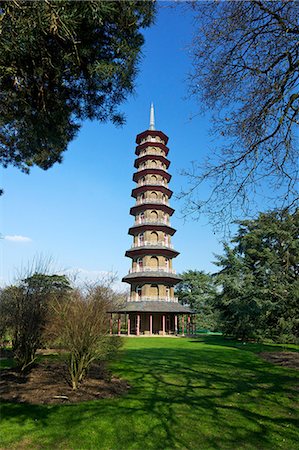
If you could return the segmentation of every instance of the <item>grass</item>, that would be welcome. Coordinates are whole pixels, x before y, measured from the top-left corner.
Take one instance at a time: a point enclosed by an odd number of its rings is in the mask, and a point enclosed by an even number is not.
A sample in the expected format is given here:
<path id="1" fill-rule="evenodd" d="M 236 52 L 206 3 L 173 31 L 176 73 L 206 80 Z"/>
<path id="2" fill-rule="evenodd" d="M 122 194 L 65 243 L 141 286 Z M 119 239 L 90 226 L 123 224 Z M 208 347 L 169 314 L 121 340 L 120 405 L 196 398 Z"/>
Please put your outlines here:
<path id="1" fill-rule="evenodd" d="M 113 372 L 128 380 L 132 387 L 124 397 L 83 403 L 77 405 L 47 406 L 33 406 L 22 404 L 2 404 L 1 449 L 115 449 L 120 450 L 165 449 L 297 449 L 299 440 L 298 421 L 298 371 L 275 366 L 260 359 L 256 352 L 279 350 L 279 346 L 255 344 L 245 344 L 228 341 L 219 336 L 202 336 L 196 339 L 150 338 L 126 338 L 124 348 L 119 359 L 113 362 Z M 299 347 L 290 346 L 294 351 Z"/>

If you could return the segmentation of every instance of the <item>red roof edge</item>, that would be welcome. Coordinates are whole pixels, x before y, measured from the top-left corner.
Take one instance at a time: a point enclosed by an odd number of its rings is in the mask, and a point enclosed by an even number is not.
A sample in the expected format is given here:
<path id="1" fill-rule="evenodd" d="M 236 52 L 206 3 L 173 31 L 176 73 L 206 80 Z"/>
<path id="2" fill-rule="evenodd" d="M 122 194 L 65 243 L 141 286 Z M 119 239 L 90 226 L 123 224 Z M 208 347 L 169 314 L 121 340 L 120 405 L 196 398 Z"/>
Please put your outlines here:
<path id="1" fill-rule="evenodd" d="M 168 141 L 168 136 L 161 131 L 155 130 L 146 130 L 136 136 L 136 143 L 139 144 L 142 138 L 149 135 L 154 137 L 157 136 L 164 140 L 165 144 L 166 145 Z"/>

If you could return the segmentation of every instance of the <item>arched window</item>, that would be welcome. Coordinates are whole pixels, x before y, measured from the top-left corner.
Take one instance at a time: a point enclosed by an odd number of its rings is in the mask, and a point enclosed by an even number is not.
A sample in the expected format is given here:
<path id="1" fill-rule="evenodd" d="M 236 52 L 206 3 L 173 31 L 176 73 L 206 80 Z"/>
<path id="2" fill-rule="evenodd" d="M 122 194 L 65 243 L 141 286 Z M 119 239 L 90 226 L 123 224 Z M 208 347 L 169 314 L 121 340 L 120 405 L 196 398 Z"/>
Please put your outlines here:
<path id="1" fill-rule="evenodd" d="M 167 271 L 169 268 L 169 258 L 165 258 L 165 267 Z"/>
<path id="2" fill-rule="evenodd" d="M 138 236 L 138 243 L 139 245 L 143 245 L 144 243 L 144 233 L 139 233 Z"/>
<path id="3" fill-rule="evenodd" d="M 142 294 L 142 287 L 140 286 L 136 286 L 136 295 L 137 299 L 141 298 Z"/>
<path id="4" fill-rule="evenodd" d="M 156 160 L 152 160 L 151 163 L 151 167 L 154 168 L 157 166 L 157 161 Z"/>
<path id="5" fill-rule="evenodd" d="M 165 232 L 164 234 L 164 244 L 167 246 L 169 242 L 169 237 Z"/>
<path id="6" fill-rule="evenodd" d="M 157 222 L 158 220 L 158 215 L 157 211 L 151 211 L 150 214 L 150 220 L 153 222 Z"/>
<path id="7" fill-rule="evenodd" d="M 157 243 L 158 241 L 158 233 L 156 232 L 151 232 L 150 239 L 151 242 L 153 243 Z"/>
<path id="8" fill-rule="evenodd" d="M 154 284 L 151 284 L 150 287 L 150 296 L 153 297 L 157 297 L 158 299 L 159 295 L 159 290 L 158 285 Z"/>
<path id="9" fill-rule="evenodd" d="M 139 221 L 140 223 L 144 223 L 145 219 L 145 217 L 144 212 L 141 212 L 139 216 Z"/>
<path id="10" fill-rule="evenodd" d="M 143 258 L 139 257 L 137 260 L 137 270 L 142 271 L 143 267 Z"/>
<path id="11" fill-rule="evenodd" d="M 158 195 L 157 192 L 151 192 L 150 196 L 151 200 L 157 200 L 158 199 Z"/>
<path id="12" fill-rule="evenodd" d="M 157 257 L 156 256 L 152 256 L 150 259 L 150 267 L 153 269 L 158 269 L 159 265 L 159 261 Z"/>
<path id="13" fill-rule="evenodd" d="M 150 183 L 152 184 L 156 184 L 157 182 L 157 176 L 155 175 L 151 175 L 150 179 Z"/>

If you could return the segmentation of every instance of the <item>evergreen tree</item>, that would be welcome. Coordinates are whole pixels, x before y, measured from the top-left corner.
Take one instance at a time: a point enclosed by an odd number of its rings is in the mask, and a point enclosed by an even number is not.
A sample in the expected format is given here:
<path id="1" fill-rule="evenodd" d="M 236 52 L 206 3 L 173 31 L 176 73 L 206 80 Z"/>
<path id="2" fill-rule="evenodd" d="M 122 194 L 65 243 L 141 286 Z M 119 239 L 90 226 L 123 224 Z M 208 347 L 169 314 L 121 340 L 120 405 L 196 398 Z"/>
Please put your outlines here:
<path id="1" fill-rule="evenodd" d="M 104 0 L 74 1 L 55 0 L 31 1 L 15 0 L 17 1 L 0 1 L 0 163 L 5 167 L 11 164 L 26 172 L 34 165 L 46 170 L 56 162 L 62 162 L 62 154 L 79 129 L 84 119 L 95 119 L 101 121 L 111 120 L 117 124 L 122 124 L 123 118 L 116 107 L 133 91 L 133 84 L 144 39 L 140 30 L 152 24 L 155 8 L 153 1 L 108 1 Z"/>
<path id="2" fill-rule="evenodd" d="M 204 271 L 190 270 L 180 274 L 183 280 L 176 286 L 176 293 L 181 304 L 188 305 L 196 312 L 196 323 L 198 328 L 214 331 L 217 329 L 217 314 L 214 310 L 213 305 L 214 298 L 216 294 L 216 284 L 214 279 L 211 274 L 205 273 Z"/>
<path id="3" fill-rule="evenodd" d="M 299 278 L 299 243 L 298 239 L 299 223 L 299 211 L 297 210 L 293 215 L 286 212 L 272 212 L 260 214 L 256 220 L 246 220 L 239 222 L 239 229 L 237 235 L 232 239 L 233 249 L 226 245 L 223 256 L 219 256 L 216 264 L 222 268 L 218 275 L 218 279 L 222 286 L 222 292 L 216 297 L 215 306 L 219 310 L 223 330 L 226 334 L 230 334 L 243 339 L 250 338 L 269 338 L 284 341 L 293 341 L 299 338 Z"/>

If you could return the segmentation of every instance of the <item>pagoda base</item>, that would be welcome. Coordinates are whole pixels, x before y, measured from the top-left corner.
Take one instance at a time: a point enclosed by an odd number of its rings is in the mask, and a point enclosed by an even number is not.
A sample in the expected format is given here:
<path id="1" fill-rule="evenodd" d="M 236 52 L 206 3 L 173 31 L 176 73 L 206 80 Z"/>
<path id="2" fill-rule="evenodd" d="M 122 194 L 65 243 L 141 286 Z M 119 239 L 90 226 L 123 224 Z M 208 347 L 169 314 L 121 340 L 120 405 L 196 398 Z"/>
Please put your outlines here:
<path id="1" fill-rule="evenodd" d="M 135 301 L 128 302 L 110 312 L 110 334 L 114 334 L 116 330 L 118 335 L 124 334 L 129 335 L 158 336 L 194 334 L 195 327 L 195 323 L 192 317 L 195 313 L 189 308 L 178 303 L 157 301 L 148 301 L 140 302 Z M 115 316 L 117 313 L 117 321 Z"/>

